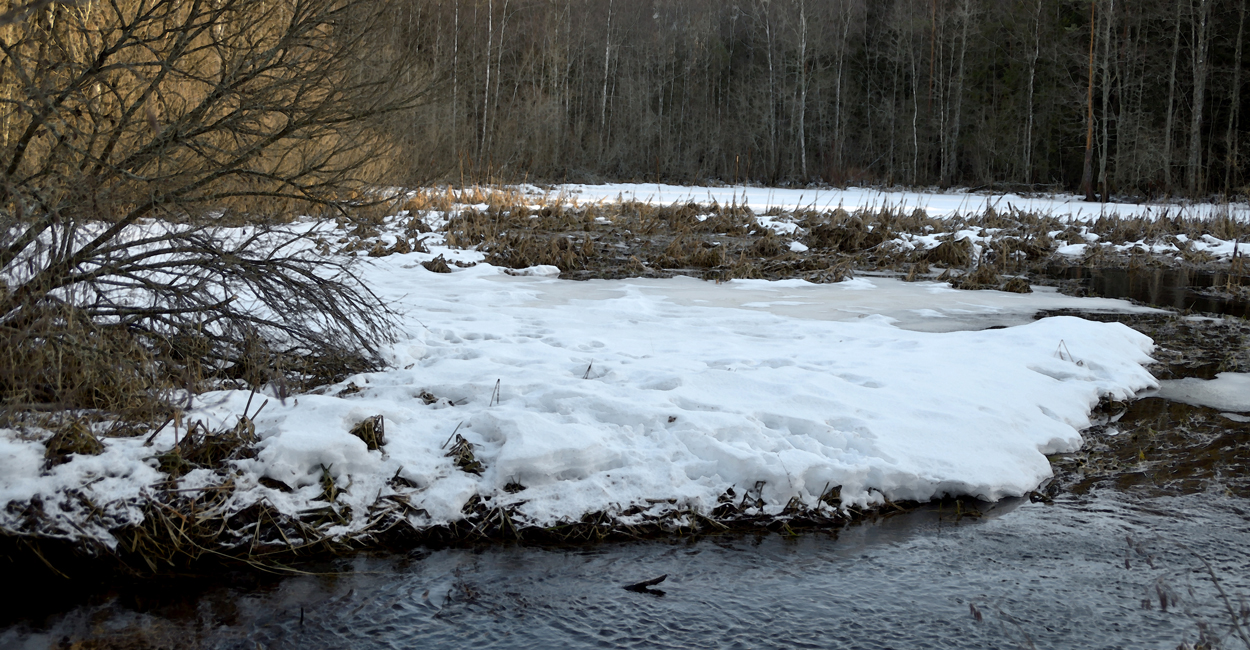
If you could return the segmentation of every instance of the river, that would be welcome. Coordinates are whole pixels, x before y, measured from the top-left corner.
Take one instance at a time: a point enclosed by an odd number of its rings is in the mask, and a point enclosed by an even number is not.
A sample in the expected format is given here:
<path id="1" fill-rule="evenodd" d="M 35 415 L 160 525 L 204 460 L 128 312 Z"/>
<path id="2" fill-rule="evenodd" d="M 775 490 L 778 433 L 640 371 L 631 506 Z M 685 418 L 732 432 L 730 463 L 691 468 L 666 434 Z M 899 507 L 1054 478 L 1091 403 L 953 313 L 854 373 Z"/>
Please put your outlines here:
<path id="1" fill-rule="evenodd" d="M 555 647 L 574 648 L 838 648 L 1170 648 L 1198 640 L 1201 626 L 1224 633 L 1230 619 L 1202 562 L 1208 562 L 1239 610 L 1250 587 L 1250 501 L 1210 494 L 1140 499 L 1111 491 L 1061 497 L 1050 504 L 1016 500 L 983 505 L 980 516 L 931 507 L 830 533 L 713 537 L 561 548 L 506 546 L 415 551 L 405 556 L 366 557 L 302 569 L 311 573 L 272 579 L 243 574 L 190 583 L 144 584 L 102 591 L 69 608 L 8 622 L 0 631 L 0 647 L 358 648 L 469 648 Z M 644 592 L 626 591 L 623 586 L 663 575 L 668 579 Z"/>

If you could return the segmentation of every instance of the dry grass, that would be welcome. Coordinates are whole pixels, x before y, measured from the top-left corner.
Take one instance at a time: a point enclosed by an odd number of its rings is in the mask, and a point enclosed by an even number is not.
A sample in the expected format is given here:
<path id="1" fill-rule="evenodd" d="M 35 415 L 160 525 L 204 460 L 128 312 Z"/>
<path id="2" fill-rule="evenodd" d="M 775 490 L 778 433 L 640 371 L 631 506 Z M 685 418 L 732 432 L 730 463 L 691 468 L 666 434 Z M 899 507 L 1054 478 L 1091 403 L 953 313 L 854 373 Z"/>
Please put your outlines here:
<path id="1" fill-rule="evenodd" d="M 966 239 L 955 240 L 947 239 L 934 248 L 927 251 L 924 257 L 927 262 L 941 265 L 947 268 L 966 268 L 972 261 L 972 244 Z"/>
<path id="2" fill-rule="evenodd" d="M 84 409 L 110 412 L 132 419 L 157 419 L 168 410 L 166 404 L 169 391 L 186 383 L 180 373 L 164 372 L 174 354 L 186 354 L 188 350 L 172 340 L 167 350 L 155 349 L 150 342 L 123 327 L 94 322 L 83 310 L 62 304 L 40 309 L 29 309 L 20 320 L 0 324 L 0 399 L 4 405 L 0 419 L 18 417 L 22 413 Z"/>
<path id="3" fill-rule="evenodd" d="M 212 432 L 204 423 L 199 421 L 191 422 L 180 436 L 177 424 L 181 418 L 175 418 L 174 434 L 179 440 L 172 448 L 156 457 L 160 468 L 172 481 L 195 469 L 225 470 L 229 461 L 254 457 L 256 452 L 253 446 L 257 439 L 252 418 L 240 416 L 233 427 Z"/>
<path id="4" fill-rule="evenodd" d="M 1165 215 L 1161 219 L 1105 217 L 1086 227 L 1051 215 L 1027 212 L 1011 207 L 933 219 L 923 211 L 888 206 L 850 211 L 840 208 L 827 211 L 770 209 L 768 215 L 796 224 L 800 229 L 788 238 L 758 224 L 755 214 L 746 206 L 688 203 L 657 205 L 635 201 L 580 204 L 563 196 L 525 197 L 512 190 L 495 190 L 478 186 L 458 191 L 436 190 L 422 204 L 452 210 L 445 241 L 455 247 L 474 247 L 487 253 L 487 262 L 515 269 L 542 264 L 560 267 L 563 277 L 573 279 L 669 276 L 683 274 L 715 281 L 743 278 L 804 278 L 814 281 L 840 281 L 859 269 L 893 271 L 917 280 L 932 263 L 948 269 L 969 269 L 966 288 L 1007 287 L 1002 280 L 988 277 L 988 273 L 1028 276 L 1055 264 L 1071 264 L 1070 258 L 1055 257 L 1055 249 L 1062 244 L 1085 243 L 1087 233 L 1099 234 L 1101 244 L 1161 238 L 1186 248 L 1178 234 L 1195 239 L 1207 234 L 1223 238 L 1250 235 L 1250 224 L 1221 214 L 1211 218 Z M 1083 265 L 1139 265 L 1145 258 L 1133 251 L 1120 253 L 1091 246 Z M 1191 249 L 1171 261 L 1154 255 L 1149 263 L 1181 263 L 1217 269 L 1223 262 Z M 953 238 L 961 230 L 981 231 L 987 268 L 977 275 L 972 242 Z M 949 232 L 936 248 L 915 250 L 894 240 L 907 235 L 924 235 Z M 793 254 L 789 249 L 790 237 L 805 244 L 809 250 Z M 447 197 L 476 202 L 470 205 L 446 202 Z M 1026 284 L 1011 282 L 1012 290 L 1023 291 Z"/>
<path id="5" fill-rule="evenodd" d="M 363 441 L 369 450 L 378 450 L 386 443 L 384 431 L 384 421 L 383 416 L 377 415 L 365 419 L 353 426 L 350 433 Z"/>
<path id="6" fill-rule="evenodd" d="M 457 433 L 453 433 L 454 442 L 451 446 L 446 456 L 452 458 L 455 466 L 467 473 L 480 475 L 485 468 L 480 461 L 476 460 L 473 444 Z"/>

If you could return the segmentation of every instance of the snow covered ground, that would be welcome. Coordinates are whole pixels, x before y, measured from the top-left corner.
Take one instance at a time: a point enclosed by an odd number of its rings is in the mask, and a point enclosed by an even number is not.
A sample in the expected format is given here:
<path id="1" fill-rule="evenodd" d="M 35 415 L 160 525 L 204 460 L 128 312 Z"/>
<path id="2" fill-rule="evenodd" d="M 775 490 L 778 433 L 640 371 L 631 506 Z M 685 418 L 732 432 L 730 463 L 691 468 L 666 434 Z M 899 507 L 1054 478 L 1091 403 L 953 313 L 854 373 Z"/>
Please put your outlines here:
<path id="1" fill-rule="evenodd" d="M 537 200 L 560 197 L 580 204 L 629 200 L 665 205 L 693 202 L 703 205 L 745 205 L 758 215 L 759 222 L 784 236 L 796 236 L 798 227 L 787 213 L 798 210 L 830 211 L 841 208 L 849 212 L 887 208 L 899 211 L 923 209 L 928 216 L 941 219 L 956 215 L 977 216 L 992 208 L 1001 212 L 1014 209 L 1051 216 L 1072 224 L 1083 241 L 1063 243 L 1054 252 L 1069 258 L 1082 258 L 1094 247 L 1105 247 L 1107 252 L 1126 254 L 1134 252 L 1180 258 L 1188 254 L 1204 254 L 1215 260 L 1227 260 L 1246 253 L 1247 243 L 1205 234 L 1197 238 L 1186 235 L 1139 241 L 1105 241 L 1087 225 L 1103 216 L 1124 217 L 1207 219 L 1227 216 L 1240 222 L 1250 221 L 1250 205 L 1239 203 L 1228 204 L 1169 202 L 1143 203 L 1091 203 L 1069 194 L 1049 194 L 1025 197 L 1014 194 L 973 193 L 966 191 L 909 191 L 868 188 L 793 189 L 739 186 L 701 187 L 643 184 L 569 185 L 546 189 L 533 186 L 519 186 L 523 193 Z M 968 240 L 974 245 L 973 260 L 978 258 L 984 246 L 1003 235 L 999 229 L 977 227 L 955 231 L 899 234 L 892 243 L 899 250 L 930 249 L 945 239 Z M 795 240 L 790 249 L 801 253 L 808 248 Z M 1064 237 L 1064 230 L 1047 233 L 1050 237 Z M 781 216 L 763 214 L 773 209 L 783 211 Z"/>
<path id="2" fill-rule="evenodd" d="M 1043 288 L 1032 294 L 954 291 L 948 284 L 865 277 L 827 286 L 793 281 L 737 280 L 719 284 L 685 278 L 575 282 L 554 278 L 552 266 L 517 275 L 484 263 L 439 275 L 419 265 L 437 255 L 466 262 L 481 261 L 481 253 L 443 248 L 434 235 L 429 252 L 362 259 L 356 273 L 402 316 L 400 341 L 388 349 L 392 368 L 281 402 L 273 396 L 256 421 L 260 454 L 236 463 L 231 509 L 265 501 L 291 516 L 323 505 L 321 478 L 328 471 L 342 491 L 338 501 L 357 516 L 329 533 L 348 535 L 367 521 L 367 509 L 379 499 L 399 492 L 418 509 L 409 518 L 418 527 L 455 521 L 472 496 L 514 511 L 519 523 L 547 525 L 599 511 L 619 514 L 637 505 L 652 515 L 683 508 L 708 513 L 729 488 L 740 494 L 761 484 L 765 512 L 778 512 L 794 497 L 811 506 L 837 485 L 844 505 L 967 494 L 991 500 L 1027 493 L 1051 475 L 1045 454 L 1077 449 L 1091 409 L 1103 395 L 1123 400 L 1158 384 L 1143 366 L 1150 361 L 1151 340 L 1125 326 L 1065 317 L 1031 321 L 1037 309 L 1146 310 L 1121 301 L 1067 297 Z M 106 529 L 141 518 L 140 504 L 161 476 L 152 457 L 174 445 L 172 425 L 145 448 L 143 438 L 106 440 L 106 450 L 44 471 L 41 441 L 0 430 L 0 504 L 0 527 L 20 528 L 22 505 L 36 499 L 64 536 L 110 540 Z M 228 428 L 244 410 L 248 392 L 200 394 L 186 419 Z M 382 414 L 387 444 L 375 452 L 348 431 L 355 423 Z M 481 475 L 463 472 L 446 453 L 456 434 L 473 444 Z M 184 491 L 211 488 L 228 477 L 197 469 L 180 480 Z M 262 476 L 284 483 L 290 491 L 260 484 Z M 90 503 L 105 514 L 89 522 Z"/>
<path id="3" fill-rule="evenodd" d="M 994 194 L 963 191 L 927 191 L 863 188 L 794 189 L 745 186 L 697 187 L 660 184 L 624 184 L 580 185 L 557 185 L 552 191 L 529 187 L 531 195 L 565 195 L 583 202 L 635 200 L 666 205 L 687 202 L 746 205 L 759 214 L 773 208 L 784 210 L 811 209 L 821 212 L 841 207 L 849 211 L 864 208 L 924 209 L 929 216 L 936 217 L 984 212 L 989 206 L 1000 211 L 1014 208 L 1082 221 L 1094 220 L 1103 215 L 1114 215 L 1122 217 L 1170 215 L 1191 217 L 1221 214 L 1227 209 L 1237 218 L 1248 218 L 1250 207 L 1243 203 L 1226 206 L 1207 203 L 1189 204 L 1174 203 L 1089 203 L 1081 197 L 1068 194 L 1052 194 L 1025 197 L 1015 194 Z"/>

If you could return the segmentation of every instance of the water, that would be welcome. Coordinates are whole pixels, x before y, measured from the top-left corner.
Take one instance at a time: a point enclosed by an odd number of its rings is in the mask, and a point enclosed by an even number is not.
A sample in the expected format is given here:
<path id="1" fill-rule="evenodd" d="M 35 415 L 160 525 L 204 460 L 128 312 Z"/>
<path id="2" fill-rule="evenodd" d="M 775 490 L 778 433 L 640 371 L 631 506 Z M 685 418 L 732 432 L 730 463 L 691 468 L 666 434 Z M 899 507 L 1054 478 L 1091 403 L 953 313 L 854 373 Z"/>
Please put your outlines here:
<path id="1" fill-rule="evenodd" d="M 1250 286 L 1250 276 L 1192 270 L 1181 268 L 1106 268 L 1054 267 L 1047 270 L 1046 275 L 1052 278 L 1079 282 L 1089 294 L 1109 298 L 1130 298 L 1150 305 L 1250 319 L 1250 301 L 1218 297 L 1208 291 L 1229 285 Z"/>
<path id="2" fill-rule="evenodd" d="M 1206 495 L 1139 500 L 1109 492 L 1083 498 L 1065 497 L 1050 505 L 1016 500 L 985 507 L 985 516 L 976 518 L 930 508 L 829 534 L 808 534 L 791 540 L 772 534 L 563 548 L 493 547 L 412 552 L 409 556 L 362 558 L 318 569 L 327 573 L 274 579 L 222 580 L 182 587 L 123 589 L 93 596 L 76 606 L 0 627 L 0 648 L 40 648 L 83 641 L 91 647 L 270 648 L 503 648 L 526 647 L 603 648 L 839 648 L 980 648 L 991 647 L 1174 648 L 1183 641 L 1197 641 L 1200 621 L 1219 626 L 1226 618 L 1198 559 L 1175 542 L 1181 542 L 1211 563 L 1229 591 L 1250 594 L 1250 501 Z M 665 574 L 669 577 L 649 594 L 626 591 L 622 586 Z M 1155 557 L 1149 559 L 1130 548 L 1129 536 Z M 1168 611 L 1160 610 L 1160 593 L 1168 600 Z M 983 617 L 975 621 L 970 603 Z"/>

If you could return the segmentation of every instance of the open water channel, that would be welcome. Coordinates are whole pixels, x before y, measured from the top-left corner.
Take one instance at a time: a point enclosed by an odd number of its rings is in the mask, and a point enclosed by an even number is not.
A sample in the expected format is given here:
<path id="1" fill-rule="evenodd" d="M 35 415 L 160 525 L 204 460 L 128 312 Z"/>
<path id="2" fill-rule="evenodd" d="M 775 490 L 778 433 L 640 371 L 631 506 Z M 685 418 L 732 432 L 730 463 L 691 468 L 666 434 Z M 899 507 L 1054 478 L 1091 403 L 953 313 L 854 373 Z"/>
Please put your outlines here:
<path id="1" fill-rule="evenodd" d="M 983 506 L 980 516 L 928 508 L 827 534 L 741 536 L 558 548 L 499 546 L 470 549 L 420 550 L 403 557 L 365 558 L 307 569 L 317 574 L 276 579 L 230 576 L 207 582 L 144 585 L 102 592 L 69 609 L 10 623 L 0 632 L 0 647 L 339 648 L 1012 648 L 1175 648 L 1203 633 L 1226 635 L 1230 618 L 1203 562 L 1209 563 L 1238 612 L 1250 587 L 1250 502 L 1209 494 L 1139 500 L 1107 492 L 1063 497 L 1050 504 L 1018 500 Z M 646 592 L 626 591 L 624 585 L 666 574 L 668 579 Z"/>

